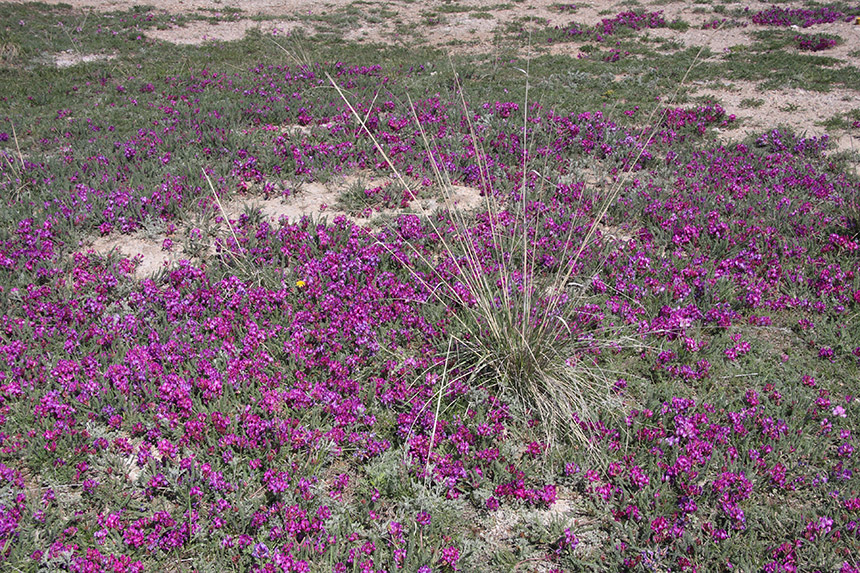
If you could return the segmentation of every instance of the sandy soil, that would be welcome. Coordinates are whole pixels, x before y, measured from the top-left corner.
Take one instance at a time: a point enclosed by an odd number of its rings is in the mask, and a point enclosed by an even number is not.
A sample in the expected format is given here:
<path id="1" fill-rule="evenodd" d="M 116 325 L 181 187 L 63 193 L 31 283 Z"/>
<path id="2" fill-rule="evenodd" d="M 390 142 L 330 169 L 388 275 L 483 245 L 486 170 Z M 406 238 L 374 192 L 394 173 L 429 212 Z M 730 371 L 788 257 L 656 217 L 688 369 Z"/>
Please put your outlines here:
<path id="1" fill-rule="evenodd" d="M 155 39 L 178 44 L 198 44 L 210 41 L 240 40 L 249 30 L 256 29 L 263 33 L 283 36 L 300 27 L 312 33 L 320 30 L 309 17 L 335 13 L 348 7 L 356 8 L 366 15 L 382 15 L 372 18 L 355 18 L 355 25 L 345 32 L 345 39 L 361 42 L 404 43 L 425 43 L 446 48 L 453 52 L 492 53 L 499 50 L 497 32 L 526 18 L 553 26 L 565 25 L 573 20 L 584 25 L 593 25 L 609 15 L 630 9 L 630 5 L 621 0 L 576 2 L 576 10 L 561 12 L 556 8 L 560 0 L 538 0 L 501 4 L 496 0 L 461 0 L 457 5 L 481 11 L 442 13 L 441 22 L 428 26 L 426 14 L 439 13 L 439 6 L 451 6 L 440 0 L 412 1 L 348 0 L 147 0 L 153 11 L 174 14 L 220 15 L 233 8 L 240 11 L 234 18 L 218 22 L 193 21 L 183 26 L 176 25 L 168 29 L 147 31 L 147 35 Z M 754 86 L 735 83 L 716 88 L 691 86 L 691 95 L 719 96 L 728 112 L 744 120 L 741 129 L 728 132 L 726 137 L 741 140 L 748 134 L 779 123 L 791 124 L 800 133 L 819 135 L 825 130 L 816 124 L 826 117 L 853 108 L 857 94 L 836 90 L 827 94 L 798 90 L 761 92 Z M 701 30 L 701 24 L 714 20 L 715 14 L 698 5 L 682 1 L 651 0 L 642 4 L 642 9 L 662 11 L 667 20 L 682 19 L 691 25 L 684 33 L 668 29 L 648 30 L 647 34 L 676 41 L 685 46 L 706 46 L 713 54 L 720 54 L 737 46 L 751 44 L 748 28 L 728 27 L 717 30 Z M 837 34 L 846 41 L 843 45 L 828 51 L 827 55 L 847 62 L 855 60 L 850 54 L 860 48 L 860 27 L 843 21 L 816 27 L 816 31 Z M 139 4 L 130 0 L 47 0 L 51 3 L 63 2 L 79 9 L 104 11 L 127 10 Z M 62 53 L 54 57 L 58 66 L 70 66 L 77 62 L 109 57 L 102 55 Z M 770 5 L 766 2 L 753 1 L 726 5 L 726 14 L 745 8 L 756 11 Z M 555 53 L 578 54 L 579 44 L 568 43 L 550 48 Z M 854 149 L 860 147 L 849 135 L 836 140 L 840 149 Z M 742 108 L 739 103 L 746 99 L 762 99 L 765 103 L 758 108 Z M 410 30 L 409 38 L 400 32 Z"/>
<path id="2" fill-rule="evenodd" d="M 346 9 L 357 10 L 365 17 L 354 17 L 344 35 L 350 41 L 379 43 L 428 44 L 461 53 L 498 53 L 500 32 L 510 25 L 523 25 L 524 19 L 544 25 L 561 26 L 573 21 L 587 26 L 599 23 L 601 19 L 632 8 L 622 0 L 575 2 L 576 10 L 561 12 L 557 7 L 563 0 L 534 0 L 501 4 L 496 0 L 459 0 L 457 6 L 470 8 L 469 12 L 446 12 L 441 6 L 451 6 L 442 0 L 363 0 L 178 0 L 146 0 L 155 12 L 217 16 L 238 8 L 236 16 L 216 22 L 196 20 L 162 30 L 146 31 L 154 39 L 179 44 L 239 40 L 252 29 L 275 36 L 286 36 L 300 27 L 309 35 L 326 31 L 317 17 L 336 14 Z M 719 135 L 725 142 L 736 141 L 780 124 L 791 125 L 797 132 L 812 136 L 825 133 L 818 123 L 830 116 L 856 108 L 859 100 L 857 92 L 835 89 L 826 94 L 801 89 L 762 91 L 754 84 L 742 82 L 709 83 L 689 86 L 691 96 L 711 96 L 719 99 L 729 113 L 743 120 L 739 129 L 727 130 Z M 643 34 L 675 41 L 684 46 L 705 46 L 716 56 L 736 47 L 751 44 L 750 28 L 728 27 L 717 30 L 701 30 L 701 24 L 715 20 L 715 14 L 699 5 L 685 1 L 649 0 L 636 8 L 654 11 L 661 10 L 667 20 L 682 19 L 691 25 L 684 33 L 669 29 L 647 30 Z M 336 189 L 308 186 L 304 193 L 287 201 L 258 201 L 257 207 L 274 220 L 283 215 L 291 219 L 302 214 L 320 215 L 320 204 L 328 204 L 328 218 L 344 213 L 334 209 Z M 100 239 L 96 246 L 101 249 L 116 247 L 129 254 L 142 253 L 145 258 L 137 273 L 148 273 L 174 261 L 178 254 L 163 253 L 160 242 L 120 237 L 114 240 Z M 825 53 L 848 64 L 860 46 L 860 27 L 842 21 L 816 27 L 817 32 L 838 34 L 846 43 Z M 116 11 L 130 9 L 140 3 L 130 0 L 47 0 L 48 4 L 61 2 L 82 10 Z M 53 59 L 57 66 L 64 67 L 110 55 L 59 53 Z M 838 150 L 860 150 L 860 142 L 852 133 L 835 136 Z M 727 15 L 738 9 L 760 10 L 771 5 L 767 2 L 754 1 L 725 5 Z M 551 46 L 551 52 L 577 55 L 580 46 L 574 42 Z M 459 203 L 472 207 L 476 200 L 470 190 L 463 190 Z M 762 100 L 760 107 L 749 107 L 750 100 Z M 228 206 L 228 210 L 241 212 L 241 204 Z M 428 14 L 435 18 L 428 24 Z"/>
<path id="3" fill-rule="evenodd" d="M 408 212 L 427 214 L 441 208 L 455 208 L 465 210 L 472 210 L 480 206 L 484 200 L 478 189 L 453 184 L 446 193 L 438 192 L 439 198 L 414 200 L 407 209 L 368 209 L 360 213 L 351 212 L 343 208 L 338 202 L 339 195 L 359 181 L 363 182 L 366 188 L 392 184 L 390 180 L 369 178 L 367 174 L 350 174 L 324 184 L 317 182 L 303 184 L 292 196 L 265 198 L 253 193 L 223 202 L 222 219 L 236 222 L 243 213 L 258 211 L 267 221 L 278 222 L 283 220 L 294 222 L 306 216 L 314 220 L 324 218 L 330 222 L 337 217 L 344 217 L 371 232 L 379 228 L 379 217 L 392 216 Z M 189 232 L 194 226 L 194 222 L 187 222 L 173 233 L 139 231 L 133 234 L 113 233 L 86 241 L 88 248 L 104 255 L 114 251 L 129 259 L 138 258 L 139 262 L 135 269 L 135 278 L 142 279 L 171 267 L 183 259 L 193 259 L 194 254 L 186 251 L 184 245 Z M 229 239 L 231 231 L 228 223 L 219 226 L 217 236 L 222 240 Z M 217 254 L 211 242 L 215 237 L 205 237 L 211 243 L 205 254 L 211 256 Z M 164 241 L 169 238 L 173 244 L 169 250 L 164 248 Z"/>

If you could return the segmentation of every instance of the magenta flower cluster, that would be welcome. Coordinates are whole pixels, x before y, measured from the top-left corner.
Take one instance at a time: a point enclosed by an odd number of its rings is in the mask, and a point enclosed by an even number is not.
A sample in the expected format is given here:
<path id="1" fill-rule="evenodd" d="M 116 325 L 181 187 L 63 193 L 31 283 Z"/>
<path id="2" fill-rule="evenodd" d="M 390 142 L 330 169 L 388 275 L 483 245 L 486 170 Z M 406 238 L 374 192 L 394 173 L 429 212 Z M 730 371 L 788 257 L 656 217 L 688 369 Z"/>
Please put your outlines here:
<path id="1" fill-rule="evenodd" d="M 788 27 L 794 25 L 806 28 L 814 25 L 834 22 L 840 20 L 844 17 L 843 13 L 826 6 L 815 8 L 793 8 L 774 6 L 751 15 L 753 23 L 760 25 Z"/>
<path id="2" fill-rule="evenodd" d="M 798 49 L 802 51 L 809 51 L 816 52 L 826 50 L 832 48 L 838 44 L 837 40 L 835 39 L 824 36 L 811 36 L 797 35 L 794 39 Z"/>
<path id="3" fill-rule="evenodd" d="M 583 27 L 574 21 L 562 28 L 557 27 L 554 29 L 560 32 L 562 36 L 550 35 L 549 40 L 575 39 L 585 41 L 592 40 L 598 42 L 602 42 L 624 30 L 641 31 L 639 30 L 667 27 L 662 11 L 648 12 L 627 11 L 619 13 L 611 18 L 603 18 L 601 22 L 591 27 Z"/>
<path id="4" fill-rule="evenodd" d="M 205 70 L 138 90 L 88 86 L 130 108 L 144 97 L 154 114 L 149 126 L 120 132 L 102 119 L 56 114 L 58 156 L 0 162 L 6 183 L 19 176 L 49 199 L 31 209 L 4 183 L 15 224 L 0 239 L 0 484 L 0 560 L 77 571 L 140 571 L 175 556 L 217 547 L 218 558 L 240 570 L 305 572 L 322 562 L 333 571 L 464 570 L 468 554 L 441 510 L 411 505 L 414 482 L 440 493 L 438 503 L 470 503 L 487 514 L 504 507 L 547 508 L 573 490 L 600 515 L 613 540 L 601 550 L 611 569 L 720 570 L 756 563 L 765 570 L 849 570 L 860 535 L 855 389 L 833 383 L 833 367 L 856 368 L 857 336 L 850 326 L 860 304 L 857 268 L 860 246 L 848 232 L 843 206 L 860 188 L 826 159 L 828 140 L 773 130 L 748 145 L 704 145 L 709 129 L 730 126 L 734 119 L 716 104 L 664 109 L 651 126 L 627 127 L 598 112 L 565 112 L 530 103 L 524 139 L 521 104 L 508 101 L 471 102 L 465 111 L 441 95 L 422 97 L 413 110 L 431 143 L 426 149 L 409 110 L 384 93 L 393 82 L 376 66 L 319 65 L 298 67 L 261 66 L 228 76 Z M 612 391 L 632 408 L 622 419 L 573 419 L 608 463 L 555 459 L 545 443 L 521 436 L 534 424 L 481 378 L 443 378 L 447 337 L 464 336 L 453 317 L 472 294 L 430 223 L 414 214 L 392 214 L 391 224 L 373 232 L 344 219 L 273 221 L 243 213 L 207 263 L 186 261 L 153 278 L 134 280 L 134 260 L 77 250 L 71 229 L 102 233 L 135 231 L 154 221 L 168 226 L 192 209 L 220 217 L 202 176 L 181 168 L 185 162 L 205 168 L 219 189 L 238 194 L 292 194 L 289 183 L 363 169 L 389 171 L 369 133 L 414 186 L 369 189 L 386 206 L 406 205 L 430 189 L 434 163 L 459 183 L 506 201 L 533 190 L 524 212 L 479 213 L 465 226 L 442 212 L 433 221 L 446 237 L 473 245 L 480 269 L 493 284 L 516 254 L 494 248 L 494 232 L 528 237 L 538 275 L 566 269 L 599 214 L 602 192 L 582 177 L 582 163 L 600 164 L 610 180 L 630 174 L 575 265 L 583 296 L 568 303 L 572 363 L 630 367 Z M 322 99 L 325 71 L 356 94 L 365 126 L 358 125 L 343 104 Z M 549 561 L 579 558 L 587 539 L 572 526 L 546 552 Z M 762 373 L 750 374 L 745 365 L 762 361 L 766 342 L 784 350 Z M 657 25 L 658 19 L 629 16 L 605 28 Z M 636 343 L 632 350 L 601 334 L 620 331 Z M 781 498 L 796 504 L 771 528 Z M 767 526 L 776 542 L 763 549 L 758 536 Z M 445 406 L 437 419 L 434 404 L 441 391 Z M 622 116 L 639 121 L 643 111 L 631 108 Z M 522 167 L 545 164 L 549 177 Z M 455 289 L 461 301 L 435 297 Z"/>

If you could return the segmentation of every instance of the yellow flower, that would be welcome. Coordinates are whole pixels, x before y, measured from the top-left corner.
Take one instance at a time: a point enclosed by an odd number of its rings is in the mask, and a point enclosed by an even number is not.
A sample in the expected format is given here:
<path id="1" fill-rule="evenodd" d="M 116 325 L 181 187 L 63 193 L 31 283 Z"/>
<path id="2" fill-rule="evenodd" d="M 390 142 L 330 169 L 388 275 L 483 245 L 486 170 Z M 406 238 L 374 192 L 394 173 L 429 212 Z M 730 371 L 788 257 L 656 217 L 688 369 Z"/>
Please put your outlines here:
<path id="1" fill-rule="evenodd" d="M 298 288 L 302 288 L 306 286 L 306 282 L 302 280 L 298 280 L 296 281 L 296 285 Z"/>

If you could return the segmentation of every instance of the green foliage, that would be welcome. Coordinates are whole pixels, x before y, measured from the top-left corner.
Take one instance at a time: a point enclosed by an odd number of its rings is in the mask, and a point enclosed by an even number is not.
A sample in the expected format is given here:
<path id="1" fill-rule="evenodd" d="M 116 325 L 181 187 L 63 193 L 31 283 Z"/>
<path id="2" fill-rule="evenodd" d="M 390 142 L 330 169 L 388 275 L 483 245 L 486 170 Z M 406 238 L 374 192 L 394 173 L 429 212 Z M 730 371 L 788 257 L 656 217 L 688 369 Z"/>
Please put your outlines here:
<path id="1" fill-rule="evenodd" d="M 477 435 L 471 451 L 499 447 L 502 455 L 456 491 L 410 471 L 409 440 L 421 432 L 400 417 L 413 411 L 376 402 L 376 387 L 355 372 L 374 436 L 392 444 L 381 456 L 359 461 L 355 444 L 336 452 L 326 440 L 299 453 L 273 448 L 267 464 L 307 479 L 322 493 L 335 475 L 348 474 L 353 485 L 338 499 L 325 499 L 332 512 L 327 533 L 346 543 L 310 567 L 325 572 L 370 541 L 377 567 L 410 571 L 438 563 L 442 546 L 463 547 L 461 571 L 525 570 L 550 554 L 560 570 L 605 570 L 603 559 L 621 556 L 620 543 L 647 552 L 653 570 L 668 570 L 689 553 L 690 539 L 652 551 L 650 518 L 676 513 L 681 493 L 674 481 L 657 479 L 680 454 L 663 444 L 665 456 L 627 449 L 627 441 L 653 424 L 638 417 L 615 449 L 600 451 L 600 463 L 640 464 L 653 478 L 643 489 L 625 486 L 616 494 L 650 512 L 642 521 L 617 519 L 585 493 L 589 479 L 560 469 L 593 460 L 585 437 L 570 423 L 575 412 L 609 424 L 630 408 L 658 410 L 673 397 L 689 397 L 720 412 L 745 408 L 744 391 L 772 384 L 782 398 L 762 397 L 761 417 L 784 421 L 789 429 L 768 454 L 797 474 L 811 467 L 825 475 L 836 452 L 836 440 L 821 440 L 821 421 L 810 414 L 820 389 L 844 396 L 860 373 L 854 350 L 860 346 L 860 318 L 854 306 L 845 313 L 794 307 L 772 312 L 773 325 L 746 324 L 749 313 L 728 277 L 717 278 L 693 301 L 702 310 L 723 302 L 745 316 L 729 328 L 708 324 L 686 333 L 704 345 L 693 353 L 677 338 L 647 348 L 629 327 L 594 328 L 588 318 L 611 297 L 591 287 L 603 260 L 624 250 L 586 232 L 598 223 L 646 231 L 665 249 L 646 252 L 649 260 L 687 270 L 671 246 L 674 227 L 656 224 L 642 188 L 588 186 L 581 201 L 608 206 L 604 218 L 570 214 L 571 228 L 560 236 L 556 267 L 535 258 L 529 243 L 558 239 L 527 203 L 552 196 L 552 184 L 595 172 L 608 181 L 622 174 L 612 161 L 566 157 L 566 172 L 530 164 L 542 177 L 527 182 L 498 181 L 486 219 L 460 213 L 422 213 L 421 223 L 447 229 L 433 238 L 402 242 L 423 274 L 413 278 L 392 252 L 379 253 L 379 272 L 433 282 L 438 298 L 425 304 L 421 316 L 431 325 L 450 321 L 452 337 L 434 341 L 444 360 L 423 373 L 440 378 L 431 395 L 416 397 L 439 422 L 468 419 L 470 429 L 490 425 L 490 397 L 508 399 L 515 422 L 506 441 Z M 12 325 L 22 320 L 25 289 L 57 285 L 57 305 L 76 297 L 104 304 L 110 321 L 131 315 L 162 336 L 162 343 L 198 344 L 192 337 L 178 333 L 165 306 L 131 303 L 132 295 L 171 286 L 169 273 L 157 274 L 145 287 L 130 274 L 106 289 L 75 290 L 71 255 L 99 232 L 91 222 L 55 216 L 73 203 L 67 192 L 84 176 L 78 159 L 99 156 L 122 165 L 122 151 L 90 137 L 89 117 L 120 143 L 162 118 L 146 84 L 165 90 L 187 88 L 164 81 L 214 69 L 234 76 L 235 92 L 198 91 L 194 105 L 177 113 L 188 124 L 195 108 L 220 114 L 223 133 L 205 132 L 172 148 L 171 173 L 193 181 L 187 202 L 168 206 L 163 221 L 144 204 L 132 205 L 148 238 L 161 238 L 171 220 L 183 256 L 206 265 L 204 276 L 183 289 L 229 278 L 283 292 L 284 300 L 315 313 L 321 301 L 303 298 L 294 252 L 280 251 L 274 266 L 260 264 L 253 254 L 262 245 L 263 212 L 248 205 L 229 227 L 215 201 L 236 199 L 231 163 L 241 149 L 254 155 L 265 173 L 279 163 L 268 134 L 244 129 L 259 122 L 289 126 L 296 116 L 282 107 L 257 116 L 243 104 L 243 76 L 250 67 L 295 63 L 270 37 L 254 31 L 238 42 L 179 47 L 146 39 L 145 31 L 198 21 L 227 22 L 242 14 L 229 8 L 177 17 L 142 9 L 104 14 L 45 4 L 0 6 L 0 130 L 10 137 L 0 143 L 1 241 L 13 241 L 19 220 L 56 226 L 59 268 L 36 264 L 19 272 L 0 267 L 0 306 Z M 381 74 L 390 77 L 398 113 L 410 110 L 395 94 L 455 96 L 458 76 L 471 101 L 527 102 L 535 98 L 563 115 L 600 110 L 613 119 L 637 105 L 649 110 L 676 90 L 700 48 L 631 34 L 619 36 L 617 48 L 632 55 L 610 64 L 601 60 L 596 42 L 570 50 L 592 56 L 581 60 L 545 51 L 526 59 L 520 27 L 509 31 L 510 51 L 454 57 L 455 75 L 445 54 L 429 47 L 348 44 L 343 33 L 394 14 L 359 2 L 302 19 L 304 25 L 331 33 L 294 32 L 283 47 L 312 61 L 383 64 Z M 21 470 L 27 482 L 26 513 L 6 559 L 13 571 L 72 570 L 70 558 L 62 552 L 37 564 L 29 557 L 76 527 L 76 542 L 96 547 L 97 514 L 121 510 L 132 520 L 163 510 L 178 518 L 195 504 L 190 485 L 204 479 L 153 458 L 141 465 L 114 450 L 87 452 L 94 440 L 143 442 L 134 425 L 150 420 L 147 403 L 123 410 L 122 426 L 109 426 L 102 407 L 128 403 L 117 390 L 75 407 L 87 433 L 59 433 L 50 452 L 35 437 L 57 430 L 52 419 L 33 415 L 35 406 L 54 388 L 37 387 L 4 404 L 3 464 Z M 747 454 L 760 446 L 751 435 L 733 442 L 758 493 L 742 505 L 751 527 L 742 536 L 694 548 L 704 570 L 723 570 L 730 555 L 733 570 L 757 570 L 766 551 L 804 528 L 811 515 L 845 512 L 822 488 L 776 489 Z M 740 80 L 756 82 L 761 89 L 860 90 L 860 73 L 836 59 L 793 52 L 793 30 L 754 31 L 755 44 L 718 55 L 703 50 L 687 81 Z M 200 531 L 181 553 L 146 557 L 147 569 L 171 571 L 247 571 L 256 565 L 251 548 L 227 550 L 218 531 Z M 523 471 L 523 483 L 555 483 L 571 505 L 558 516 L 511 500 L 496 514 L 486 504 L 513 464 Z M 228 499 L 227 529 L 251 532 L 255 511 L 278 502 L 303 504 L 295 490 L 276 495 L 256 486 L 205 496 L 201 508 Z M 267 390 L 251 375 L 200 408 L 207 415 L 246 407 L 249 417 L 268 415 L 259 397 Z M 320 217 L 298 224 L 310 257 L 356 240 L 348 227 Z M 299 373 L 327 380 L 325 368 L 309 366 L 286 351 L 280 340 L 260 343 L 276 364 L 264 371 L 288 388 Z M 823 207 L 835 234 L 860 237 L 860 205 L 852 193 Z M 409 356 L 402 323 L 393 320 L 376 338 L 399 342 L 367 360 L 392 375 Z M 814 277 L 826 265 L 855 261 L 850 253 L 833 250 L 812 261 L 820 236 L 798 241 L 797 274 Z M 649 165 L 647 183 L 661 202 L 673 201 L 681 174 L 661 155 Z M 709 378 L 685 382 L 653 367 L 662 351 L 674 351 L 681 362 L 710 361 Z M 322 433 L 338 430 L 322 400 L 300 413 L 284 406 L 283 419 Z M 798 570 L 842 565 L 825 538 L 805 541 Z M 238 484 L 256 479 L 249 465 L 257 455 L 228 446 L 232 459 L 214 464 Z M 337 206 L 356 213 L 379 205 L 361 178 L 341 192 Z M 133 346 L 150 342 L 130 335 L 112 342 L 93 366 L 100 371 L 125 359 Z M 773 212 L 755 223 L 788 236 L 814 215 Z M 698 247 L 713 259 L 738 256 L 745 246 L 703 232 Z M 857 156 L 832 154 L 807 160 L 833 178 L 856 169 Z M 496 18 L 493 13 L 451 2 L 426 7 L 428 22 L 468 11 L 473 18 Z M 679 304 L 672 291 L 651 294 L 639 309 L 649 318 Z M 55 344 L 4 368 L 4 376 L 31 357 L 50 370 L 67 351 Z M 154 190 L 164 183 L 162 172 L 132 171 L 122 185 Z M 408 543 L 402 563 L 387 544 L 392 522 L 402 523 Z M 111 57 L 59 69 L 52 58 L 63 52 Z M 860 110 L 824 119 L 823 127 L 853 132 Z M 76 464 L 87 461 L 100 486 L 88 492 L 76 477 Z M 779 286 L 787 297 L 809 298 L 810 284 L 786 279 Z M 161 438 L 179 443 L 184 430 L 166 419 L 155 424 Z M 750 352 L 734 360 L 723 354 L 736 335 L 750 341 Z M 51 488 L 59 505 L 38 522 L 39 494 Z M 341 104 L 328 85 L 302 94 L 316 103 Z M 730 210 L 716 192 L 694 206 L 704 213 Z M 434 462 L 463 459 L 452 443 L 436 443 Z M 557 448 L 530 459 L 519 446 L 534 441 L 552 442 Z M 115 268 L 123 264 L 117 253 L 86 256 L 95 267 Z M 502 522 L 510 528 L 489 554 L 485 533 Z M 722 471 L 717 461 L 700 469 L 699 480 L 710 487 Z M 561 551 L 557 542 L 571 526 L 581 541 L 575 550 Z M 201 437 L 199 447 L 219 453 L 222 437 L 214 432 Z M 167 481 L 150 505 L 147 482 L 161 472 Z M 794 208 L 814 200 L 788 185 L 784 193 Z M 702 151 L 693 137 L 673 148 L 681 158 Z M 498 120 L 471 108 L 469 115 L 492 133 Z M 113 530 L 102 549 L 121 552 L 122 534 Z M 849 408 L 848 418 L 833 421 L 857 433 L 857 412 Z M 765 96 L 741 100 L 741 108 L 763 110 Z M 286 329 L 289 317 L 264 311 L 264 319 Z M 631 384 L 623 396 L 612 393 L 612 382 L 622 377 Z M 442 280 L 431 273 L 444 259 L 454 271 Z M 213 351 L 213 368 L 227 370 L 225 353 Z M 548 148 L 554 138 L 539 134 L 530 149 Z M 328 165 L 315 179 L 335 181 L 340 174 Z M 2 482 L 0 505 L 6 507 L 15 493 Z M 752 138 L 745 143 L 762 158 L 771 153 Z M 74 352 L 91 353 L 98 343 L 91 336 Z M 815 391 L 797 383 L 806 374 L 819 380 Z M 226 432 L 243 434 L 242 422 L 233 416 Z M 414 521 L 421 510 L 434 515 L 427 527 Z M 110 193 L 122 186 L 112 181 L 92 185 Z M 469 234 L 479 222 L 493 229 L 483 236 Z M 720 504 L 713 492 L 703 497 L 716 514 Z M 302 186 L 286 174 L 277 189 Z M 322 129 L 306 134 L 310 142 L 326 141 Z M 398 220 L 392 216 L 377 232 L 392 232 Z M 455 390 L 464 379 L 476 384 L 464 395 Z M 241 342 L 249 333 L 238 325 L 230 335 Z M 62 150 L 65 133 L 77 143 L 73 151 Z M 461 146 L 469 131 L 464 122 L 455 136 Z M 21 337 L 36 338 L 33 326 L 22 326 Z M 594 256 L 583 262 L 577 250 L 581 244 Z M 834 350 L 832 360 L 818 355 L 821 346 Z M 668 28 L 682 32 L 689 24 L 676 20 Z M 94 200 L 93 211 L 107 209 L 107 200 Z M 714 460 L 732 455 L 724 443 Z M 361 78 L 350 96 L 365 94 Z M 435 187 L 450 189 L 444 172 Z M 204 168 L 215 184 L 210 189 L 202 175 Z M 601 142 L 618 145 L 612 133 Z"/>

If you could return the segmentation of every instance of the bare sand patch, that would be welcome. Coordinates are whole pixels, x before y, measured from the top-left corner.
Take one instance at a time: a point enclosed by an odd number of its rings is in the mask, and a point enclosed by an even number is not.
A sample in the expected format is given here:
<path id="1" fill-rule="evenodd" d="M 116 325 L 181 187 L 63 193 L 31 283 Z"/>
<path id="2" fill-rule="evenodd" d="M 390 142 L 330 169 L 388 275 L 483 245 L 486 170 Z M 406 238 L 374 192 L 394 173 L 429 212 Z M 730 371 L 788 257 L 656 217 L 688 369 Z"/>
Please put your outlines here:
<path id="1" fill-rule="evenodd" d="M 835 115 L 844 114 L 860 106 L 855 92 L 851 90 L 835 89 L 825 93 L 801 89 L 787 89 L 768 91 L 759 89 L 754 82 L 745 82 L 735 81 L 718 88 L 702 87 L 695 90 L 692 95 L 712 97 L 721 101 L 727 113 L 733 114 L 742 121 L 739 128 L 722 132 L 725 140 L 740 140 L 752 134 L 760 134 L 779 125 L 791 126 L 796 133 L 807 136 L 821 136 L 828 131 L 819 123 Z M 844 133 L 833 137 L 838 150 L 860 150 L 860 141 L 850 133 Z M 752 108 L 744 107 L 744 103 L 753 100 L 764 101 L 759 107 Z"/>
<path id="2" fill-rule="evenodd" d="M 359 184 L 367 188 L 397 184 L 390 178 L 364 173 L 350 173 L 324 183 L 318 182 L 302 183 L 296 192 L 286 197 L 277 196 L 266 198 L 253 193 L 223 201 L 223 210 L 220 222 L 203 231 L 196 227 L 197 222 L 187 221 L 177 223 L 172 231 L 141 230 L 131 234 L 114 233 L 86 240 L 82 251 L 93 251 L 103 256 L 115 253 L 137 262 L 134 276 L 138 279 L 146 278 L 173 267 L 181 260 L 192 260 L 201 255 L 214 256 L 216 239 L 225 240 L 231 236 L 232 227 L 244 213 L 255 213 L 274 226 L 296 223 L 305 216 L 317 221 L 323 218 L 330 221 L 339 216 L 369 230 L 380 226 L 375 218 L 381 216 L 395 216 L 406 213 L 428 214 L 438 209 L 451 209 L 472 210 L 480 207 L 484 200 L 477 189 L 459 185 L 452 185 L 443 198 L 416 199 L 404 208 L 368 208 L 358 212 L 351 212 L 340 206 L 339 198 L 349 187 Z M 199 248 L 194 252 L 186 251 L 188 235 L 196 236 Z"/>
<path id="3" fill-rule="evenodd" d="M 486 199 L 481 195 L 480 190 L 472 187 L 457 185 L 452 185 L 441 194 L 444 196 L 438 199 L 434 198 L 414 201 L 420 206 L 421 211 L 429 213 L 439 209 L 446 209 L 451 210 L 455 209 L 469 211 L 479 209 L 485 205 Z"/>
<path id="4" fill-rule="evenodd" d="M 86 54 L 71 50 L 68 50 L 54 54 L 46 55 L 47 60 L 59 68 L 68 68 L 79 64 L 102 61 L 108 61 L 113 59 L 117 56 L 114 54 Z"/>
<path id="5" fill-rule="evenodd" d="M 183 257 L 181 246 L 177 245 L 170 251 L 163 250 L 163 243 L 167 235 L 161 235 L 156 238 L 149 237 L 143 231 L 128 235 L 114 233 L 93 239 L 91 245 L 85 250 L 91 250 L 101 255 L 107 255 L 112 252 L 116 252 L 129 259 L 135 259 L 139 261 L 135 271 L 135 278 L 143 278 L 157 273 L 163 269 L 172 267 L 178 261 L 189 256 Z"/>
<path id="6" fill-rule="evenodd" d="M 484 526 L 481 530 L 480 536 L 487 546 L 480 550 L 490 556 L 500 551 L 509 550 L 516 545 L 516 540 L 523 528 L 530 524 L 536 524 L 547 529 L 553 524 L 559 524 L 575 533 L 580 543 L 574 550 L 582 554 L 592 550 L 605 540 L 606 534 L 594 526 L 597 522 L 583 506 L 580 496 L 564 488 L 560 488 L 557 500 L 547 508 L 522 509 L 503 507 L 489 514 L 483 521 Z M 554 563 L 536 557 L 523 571 L 533 571 L 537 573 L 548 573 L 554 569 Z"/>
<path id="7" fill-rule="evenodd" d="M 714 55 L 719 55 L 736 46 L 753 44 L 749 28 L 735 27 L 715 30 L 711 29 L 691 28 L 683 32 L 665 28 L 651 29 L 644 33 L 645 36 L 651 36 L 663 39 L 677 41 L 685 47 L 704 47 L 710 50 Z"/>
<path id="8" fill-rule="evenodd" d="M 299 26 L 297 22 L 277 20 L 258 21 L 247 19 L 241 19 L 232 21 L 209 21 L 199 20 L 190 22 L 183 25 L 173 25 L 166 29 L 160 29 L 146 30 L 145 35 L 150 38 L 180 45 L 198 45 L 206 42 L 217 41 L 235 41 L 243 39 L 249 31 L 256 30 L 262 33 L 277 36 L 283 34 L 288 34 Z"/>
<path id="9" fill-rule="evenodd" d="M 267 199 L 257 196 L 252 196 L 248 198 L 237 198 L 225 204 L 224 210 L 230 220 L 237 220 L 243 212 L 249 209 L 258 209 L 267 220 L 277 222 L 283 218 L 290 222 L 294 222 L 304 216 L 318 218 L 324 215 L 330 219 L 340 215 L 348 218 L 356 222 L 361 222 L 360 218 L 350 216 L 347 212 L 332 207 L 337 201 L 338 193 L 334 188 L 317 182 L 302 184 L 300 191 L 285 199 L 279 197 Z"/>

